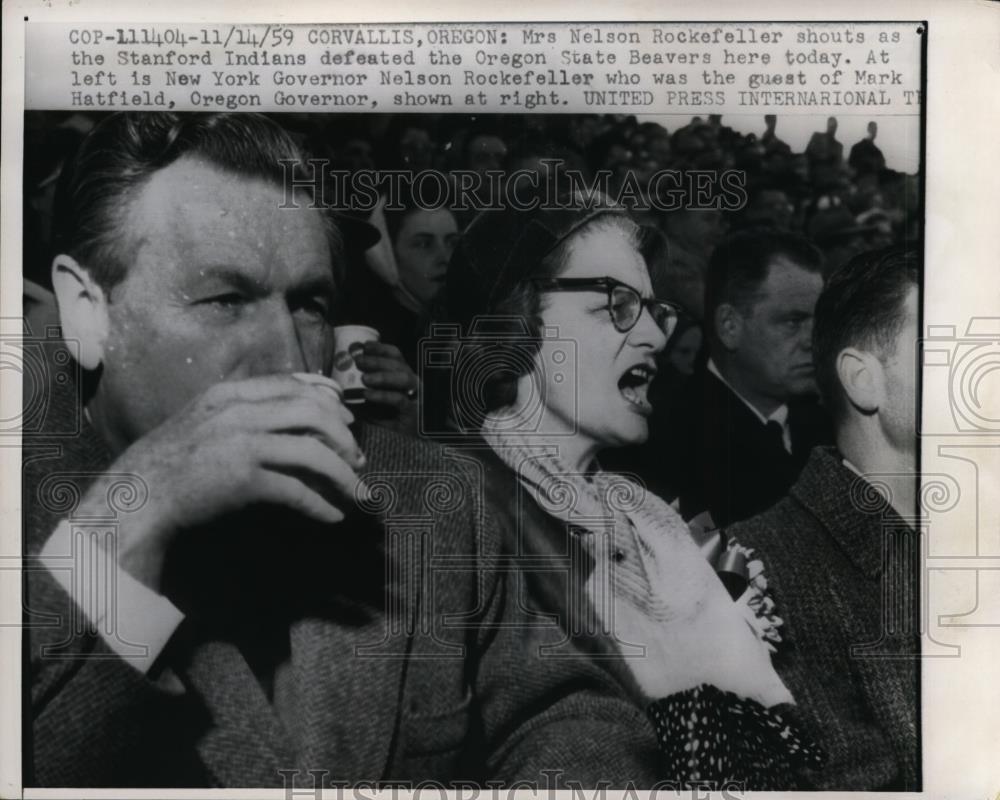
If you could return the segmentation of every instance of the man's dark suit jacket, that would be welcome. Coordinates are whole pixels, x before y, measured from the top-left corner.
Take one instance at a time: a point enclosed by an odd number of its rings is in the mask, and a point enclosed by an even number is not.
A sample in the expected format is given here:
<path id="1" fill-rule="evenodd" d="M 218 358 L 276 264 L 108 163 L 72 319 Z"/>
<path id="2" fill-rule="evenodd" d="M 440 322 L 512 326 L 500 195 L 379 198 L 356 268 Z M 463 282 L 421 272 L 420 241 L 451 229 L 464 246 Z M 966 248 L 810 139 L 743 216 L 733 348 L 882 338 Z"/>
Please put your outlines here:
<path id="1" fill-rule="evenodd" d="M 703 366 L 686 385 L 676 406 L 664 424 L 667 428 L 663 458 L 669 484 L 680 501 L 680 512 L 686 520 L 708 509 L 717 525 L 724 525 L 747 518 L 768 508 L 784 496 L 800 472 L 814 446 L 832 442 L 826 413 L 810 398 L 795 399 L 789 403 L 789 424 L 793 452 L 788 453 L 781 442 L 725 384 Z"/>
<path id="2" fill-rule="evenodd" d="M 821 790 L 920 790 L 918 586 L 919 550 L 917 535 L 869 483 L 845 467 L 834 448 L 817 448 L 789 496 L 765 513 L 726 529 L 763 562 L 770 592 L 784 624 L 774 663 L 797 702 L 800 717 L 827 753 L 827 765 L 810 779 Z"/>
<path id="3" fill-rule="evenodd" d="M 184 686 L 183 693 L 172 692 L 116 655 L 93 630 L 74 630 L 73 602 L 45 569 L 30 559 L 111 460 L 96 431 L 84 422 L 76 436 L 26 436 L 23 469 L 26 568 L 25 719 L 24 757 L 27 786 L 199 786 L 282 787 L 281 770 L 300 770 L 297 786 L 313 787 L 306 770 L 326 771 L 325 781 L 548 781 L 542 770 L 559 770 L 559 781 L 653 784 L 657 742 L 649 723 L 608 670 L 574 649 L 549 657 L 539 649 L 553 642 L 553 628 L 527 618 L 524 584 L 507 568 L 506 535 L 486 503 L 481 472 L 458 463 L 438 447 L 372 427 L 358 426 L 357 438 L 368 458 L 367 481 L 376 489 L 376 501 L 335 526 L 319 527 L 261 508 L 216 526 L 183 534 L 168 565 L 168 596 L 188 614 L 159 660 Z M 71 398 L 52 397 L 48 413 L 80 418 Z M 109 495 L 109 514 L 120 502 Z"/>

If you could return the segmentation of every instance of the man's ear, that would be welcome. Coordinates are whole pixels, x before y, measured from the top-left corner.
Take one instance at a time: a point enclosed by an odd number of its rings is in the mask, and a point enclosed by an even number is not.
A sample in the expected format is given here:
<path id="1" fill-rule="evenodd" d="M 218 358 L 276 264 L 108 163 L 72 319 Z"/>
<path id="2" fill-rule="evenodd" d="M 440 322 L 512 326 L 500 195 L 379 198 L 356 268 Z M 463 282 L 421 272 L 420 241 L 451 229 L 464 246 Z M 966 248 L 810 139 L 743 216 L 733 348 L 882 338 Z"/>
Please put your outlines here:
<path id="1" fill-rule="evenodd" d="M 839 381 L 852 404 L 864 414 L 875 414 L 884 404 L 886 399 L 885 394 L 886 389 L 882 364 L 874 354 L 854 348 L 846 348 L 837 355 L 836 368 Z"/>
<path id="2" fill-rule="evenodd" d="M 713 321 L 717 338 L 727 350 L 732 351 L 737 349 L 742 339 L 744 327 L 743 315 L 735 305 L 724 303 L 719 305 L 716 309 Z"/>
<path id="3" fill-rule="evenodd" d="M 84 369 L 94 370 L 101 364 L 109 328 L 106 297 L 104 291 L 91 277 L 87 270 L 80 266 L 71 256 L 60 254 L 53 260 L 52 281 L 58 305 L 63 338 L 77 343 L 80 364 Z"/>

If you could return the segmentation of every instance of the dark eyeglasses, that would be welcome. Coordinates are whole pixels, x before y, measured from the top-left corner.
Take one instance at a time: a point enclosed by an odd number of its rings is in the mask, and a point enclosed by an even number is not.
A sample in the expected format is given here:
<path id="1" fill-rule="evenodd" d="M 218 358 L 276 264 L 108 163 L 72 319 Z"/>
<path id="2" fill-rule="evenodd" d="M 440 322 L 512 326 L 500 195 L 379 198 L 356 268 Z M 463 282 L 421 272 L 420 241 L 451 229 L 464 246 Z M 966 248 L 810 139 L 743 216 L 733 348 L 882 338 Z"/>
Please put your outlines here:
<path id="1" fill-rule="evenodd" d="M 636 288 L 610 277 L 599 278 L 560 278 L 534 279 L 533 283 L 539 288 L 545 291 L 586 291 L 605 292 L 607 296 L 607 309 L 616 330 L 623 333 L 630 331 L 638 323 L 644 308 L 648 309 L 654 321 L 668 339 L 671 335 L 678 323 L 680 307 L 669 302 L 653 299 L 644 299 Z"/>

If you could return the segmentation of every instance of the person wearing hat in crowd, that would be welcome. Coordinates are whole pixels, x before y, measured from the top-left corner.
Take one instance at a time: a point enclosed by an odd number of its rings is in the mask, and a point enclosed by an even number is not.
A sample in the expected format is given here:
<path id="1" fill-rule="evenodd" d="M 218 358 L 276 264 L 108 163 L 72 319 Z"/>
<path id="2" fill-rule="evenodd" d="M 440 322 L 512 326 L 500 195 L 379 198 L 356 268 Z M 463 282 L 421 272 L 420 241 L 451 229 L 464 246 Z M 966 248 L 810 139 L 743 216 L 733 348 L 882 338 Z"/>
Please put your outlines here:
<path id="1" fill-rule="evenodd" d="M 317 208 L 303 188 L 288 193 L 282 162 L 303 163 L 303 154 L 282 128 L 263 115 L 120 113 L 105 118 L 84 141 L 65 180 L 52 276 L 64 335 L 72 360 L 54 356 L 44 424 L 24 437 L 26 785 L 46 787 L 284 787 L 286 791 L 386 781 L 542 782 L 547 769 L 584 784 L 652 783 L 653 729 L 599 666 L 580 654 L 553 660 L 541 652 L 515 576 L 501 568 L 502 533 L 471 471 L 430 443 L 357 422 L 329 374 L 345 248 L 374 244 L 372 228 Z"/>
<path id="2" fill-rule="evenodd" d="M 677 323 L 678 308 L 654 297 L 636 222 L 605 198 L 573 194 L 530 210 L 484 210 L 464 232 L 450 266 L 444 292 L 449 322 L 461 330 L 452 350 L 452 418 L 459 429 L 455 446 L 478 462 L 502 528 L 510 530 L 512 558 L 521 563 L 540 627 L 554 630 L 550 657 L 585 651 L 648 712 L 659 734 L 662 751 L 660 778 L 680 783 L 703 782 L 752 788 L 790 788 L 800 765 L 820 756 L 797 736 L 789 712 L 793 699 L 770 665 L 770 643 L 777 633 L 757 583 L 732 570 L 738 589 L 731 595 L 712 567 L 720 553 L 712 541 L 697 541 L 671 506 L 627 477 L 604 472 L 597 458 L 605 449 L 643 442 L 648 432 L 650 382 L 656 373 L 656 359 Z M 739 561 L 739 554 L 728 550 L 720 555 Z"/>
<path id="3" fill-rule="evenodd" d="M 886 167 L 885 159 L 881 150 L 875 143 L 878 127 L 876 121 L 870 121 L 867 126 L 867 136 L 852 146 L 848 160 L 849 165 L 857 175 L 872 174 L 879 175 Z"/>
<path id="4" fill-rule="evenodd" d="M 769 114 L 764 117 L 766 128 L 760 139 L 760 143 L 768 156 L 775 154 L 786 156 L 790 154 L 791 150 L 788 144 L 779 138 L 776 132 L 777 122 L 777 116 L 773 114 Z"/>
<path id="5" fill-rule="evenodd" d="M 843 163 L 843 144 L 837 140 L 836 135 L 838 124 L 836 117 L 830 116 L 827 121 L 826 131 L 820 132 L 814 132 L 807 145 L 805 152 L 809 162 L 810 178 L 815 189 L 825 191 L 836 185 L 842 179 Z"/>
<path id="6" fill-rule="evenodd" d="M 818 203 L 819 207 L 809 219 L 806 228 L 808 236 L 823 251 L 827 270 L 833 272 L 856 255 L 891 244 L 891 223 L 884 211 L 874 208 L 855 217 L 845 205 L 829 197 L 822 197 Z"/>

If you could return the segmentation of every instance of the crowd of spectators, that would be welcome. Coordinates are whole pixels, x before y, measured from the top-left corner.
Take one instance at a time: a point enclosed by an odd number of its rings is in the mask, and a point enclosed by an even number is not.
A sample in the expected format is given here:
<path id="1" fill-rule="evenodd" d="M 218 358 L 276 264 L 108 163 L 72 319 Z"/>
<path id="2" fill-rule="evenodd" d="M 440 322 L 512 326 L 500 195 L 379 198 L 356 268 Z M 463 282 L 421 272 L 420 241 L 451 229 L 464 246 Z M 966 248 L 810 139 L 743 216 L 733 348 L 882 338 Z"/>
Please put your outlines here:
<path id="1" fill-rule="evenodd" d="M 645 191 L 651 176 L 662 170 L 740 171 L 745 177 L 746 204 L 736 211 L 679 208 L 667 212 L 650 209 L 635 212 L 640 222 L 660 228 L 669 238 L 669 292 L 696 317 L 701 313 L 701 278 L 713 248 L 729 229 L 765 225 L 808 235 L 826 254 L 828 267 L 835 267 L 857 252 L 916 238 L 919 215 L 917 178 L 888 168 L 876 142 L 877 123 L 869 123 L 867 137 L 847 148 L 836 138 L 837 122 L 831 116 L 825 131 L 814 134 L 804 152 L 794 152 L 781 138 L 777 117 L 768 114 L 763 135 L 743 134 L 723 124 L 721 115 L 698 117 L 672 131 L 658 123 L 621 115 L 329 115 L 283 114 L 275 117 L 298 137 L 310 152 L 339 170 L 477 171 L 543 171 L 542 159 L 553 159 L 589 178 L 607 170 L 611 195 L 628 179 Z M 29 115 L 26 126 L 25 191 L 25 236 L 27 275 L 45 286 L 50 258 L 47 247 L 54 192 L 61 165 L 99 115 L 54 113 Z M 460 230 L 472 217 L 474 209 L 454 214 Z M 351 198 L 337 197 L 341 205 Z"/>

